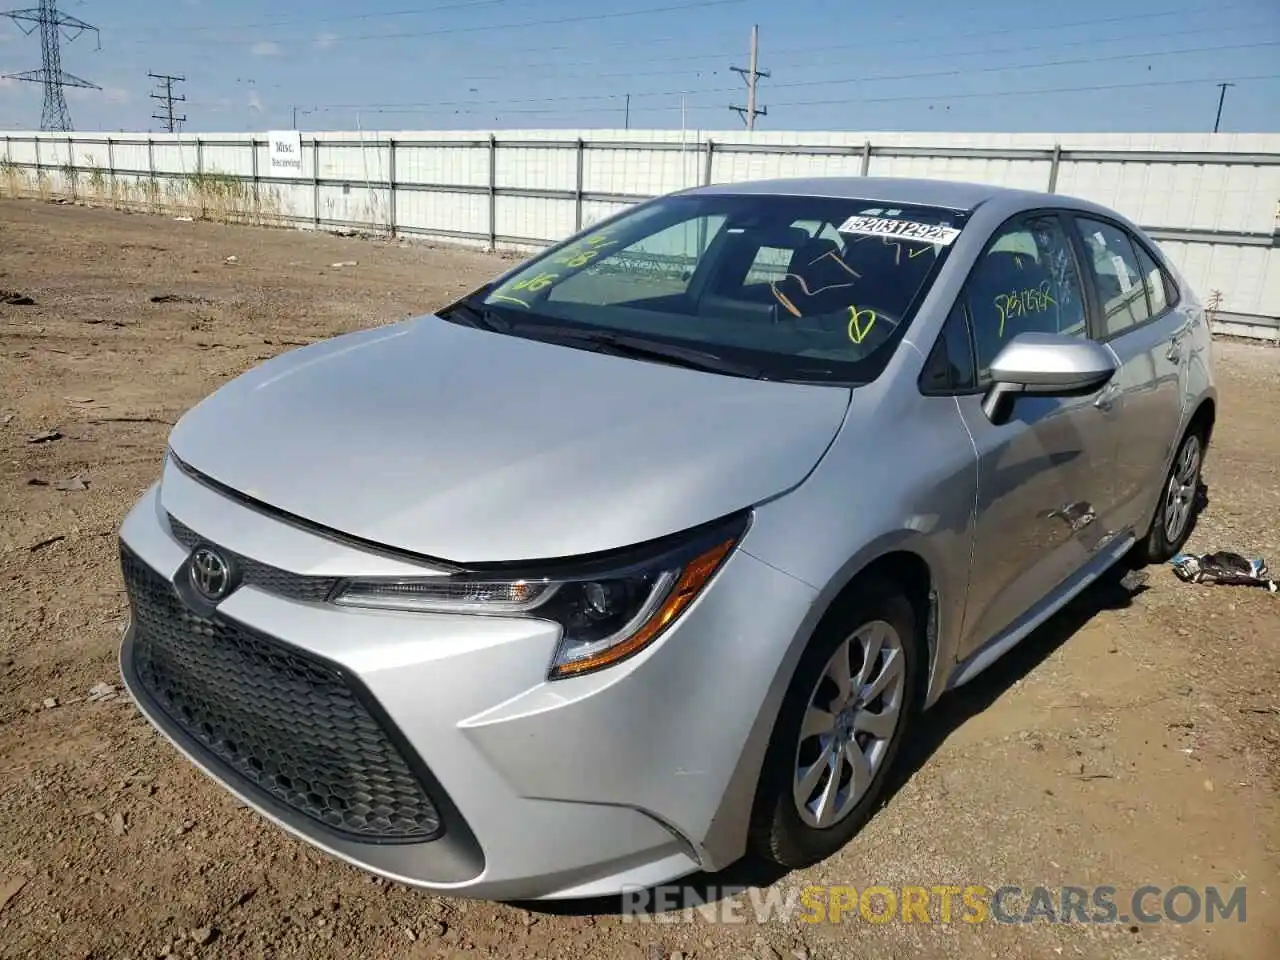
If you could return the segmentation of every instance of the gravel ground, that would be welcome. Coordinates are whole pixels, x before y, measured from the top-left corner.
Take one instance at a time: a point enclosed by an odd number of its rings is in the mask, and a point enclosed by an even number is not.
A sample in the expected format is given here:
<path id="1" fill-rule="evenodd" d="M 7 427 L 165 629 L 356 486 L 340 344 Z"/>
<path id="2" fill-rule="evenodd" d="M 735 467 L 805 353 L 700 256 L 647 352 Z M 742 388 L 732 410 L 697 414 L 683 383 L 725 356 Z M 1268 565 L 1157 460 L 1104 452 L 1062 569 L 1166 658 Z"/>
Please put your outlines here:
<path id="1" fill-rule="evenodd" d="M 617 902 L 528 907 L 444 899 L 373 879 L 289 839 L 201 776 L 145 724 L 117 687 L 116 648 L 125 610 L 113 536 L 127 509 L 158 473 L 167 429 L 180 413 L 230 377 L 291 345 L 424 312 L 501 268 L 498 257 L 418 245 L 199 223 L 32 202 L 0 201 L 0 885 L 0 957 L 420 958 L 565 957 L 708 960 L 874 957 L 1274 957 L 1279 921 L 1280 596 L 1253 589 L 1184 585 L 1160 567 L 1136 596 L 1111 585 L 1093 588 L 977 682 L 942 702 L 919 733 L 888 804 L 842 853 L 810 870 L 778 878 L 746 863 L 706 883 L 750 885 L 749 898 L 796 897 L 805 885 L 1115 886 L 1118 905 L 1141 884 L 1247 887 L 1247 921 L 1138 924 L 965 923 L 914 922 L 814 924 L 738 911 L 736 924 L 679 913 L 668 923 L 638 923 L 621 915 Z M 1206 470 L 1209 499 L 1190 546 L 1280 557 L 1280 351 L 1220 341 L 1221 416 Z"/>

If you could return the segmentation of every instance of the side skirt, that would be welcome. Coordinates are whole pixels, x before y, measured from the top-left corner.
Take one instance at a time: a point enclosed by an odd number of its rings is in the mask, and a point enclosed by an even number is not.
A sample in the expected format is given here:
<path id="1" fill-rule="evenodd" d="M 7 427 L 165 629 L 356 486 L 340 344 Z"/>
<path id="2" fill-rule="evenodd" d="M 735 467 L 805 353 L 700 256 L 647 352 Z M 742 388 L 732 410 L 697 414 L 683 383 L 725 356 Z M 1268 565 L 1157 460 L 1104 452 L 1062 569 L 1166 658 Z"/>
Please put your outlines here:
<path id="1" fill-rule="evenodd" d="M 1079 594 L 1122 558 L 1137 541 L 1132 531 L 1128 531 L 1122 536 L 1118 536 L 1056 591 L 1033 607 L 1001 633 L 979 648 L 965 660 L 958 663 L 947 683 L 945 690 L 955 689 L 973 680 Z"/>

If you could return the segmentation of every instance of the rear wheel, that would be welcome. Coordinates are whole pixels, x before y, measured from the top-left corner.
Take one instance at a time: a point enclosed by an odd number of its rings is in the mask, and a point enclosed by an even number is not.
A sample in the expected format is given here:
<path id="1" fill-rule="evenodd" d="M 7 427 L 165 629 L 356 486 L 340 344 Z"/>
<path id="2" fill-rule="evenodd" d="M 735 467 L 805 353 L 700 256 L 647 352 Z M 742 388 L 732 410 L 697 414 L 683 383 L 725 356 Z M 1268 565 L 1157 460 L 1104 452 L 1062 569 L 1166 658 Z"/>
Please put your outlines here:
<path id="1" fill-rule="evenodd" d="M 1183 439 L 1160 492 L 1160 500 L 1150 529 L 1139 550 L 1141 560 L 1148 563 L 1165 562 L 1179 552 L 1190 534 L 1196 499 L 1198 495 L 1204 451 L 1204 432 L 1193 426 Z"/>
<path id="2" fill-rule="evenodd" d="M 866 821 L 882 797 L 889 770 L 919 705 L 922 662 L 917 615 L 910 601 L 894 584 L 868 580 L 821 626 L 801 659 L 784 700 L 767 753 L 752 815 L 751 846 L 755 854 L 787 868 L 803 867 L 822 860 L 844 846 Z"/>

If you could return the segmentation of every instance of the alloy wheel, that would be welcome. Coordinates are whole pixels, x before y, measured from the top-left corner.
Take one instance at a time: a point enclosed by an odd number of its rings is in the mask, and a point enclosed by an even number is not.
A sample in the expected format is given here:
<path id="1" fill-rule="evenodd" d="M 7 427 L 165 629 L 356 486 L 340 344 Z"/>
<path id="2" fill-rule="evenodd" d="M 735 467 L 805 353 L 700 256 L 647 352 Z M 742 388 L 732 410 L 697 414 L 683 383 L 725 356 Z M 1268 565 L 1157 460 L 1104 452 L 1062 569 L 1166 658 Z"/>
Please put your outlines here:
<path id="1" fill-rule="evenodd" d="M 1200 438 L 1193 433 L 1186 438 L 1168 481 L 1165 503 L 1165 537 L 1170 544 L 1176 544 L 1186 528 L 1197 491 L 1201 458 Z"/>
<path id="2" fill-rule="evenodd" d="M 906 691 L 906 671 L 901 637 L 891 624 L 878 620 L 863 624 L 837 646 L 811 694 L 802 723 L 794 768 L 793 797 L 800 819 L 809 826 L 825 830 L 844 819 L 866 793 L 883 762 L 900 719 Z"/>

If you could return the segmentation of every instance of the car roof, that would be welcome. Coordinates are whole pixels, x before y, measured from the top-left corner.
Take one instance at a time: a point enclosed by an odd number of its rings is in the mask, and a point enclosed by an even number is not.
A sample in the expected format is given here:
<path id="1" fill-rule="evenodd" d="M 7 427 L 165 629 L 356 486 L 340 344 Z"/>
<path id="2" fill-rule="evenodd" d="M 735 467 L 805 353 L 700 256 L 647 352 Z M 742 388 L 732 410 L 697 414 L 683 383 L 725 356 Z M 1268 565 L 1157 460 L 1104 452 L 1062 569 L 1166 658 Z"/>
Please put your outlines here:
<path id="1" fill-rule="evenodd" d="M 858 177 L 839 177 L 783 178 L 715 184 L 682 191 L 687 195 L 745 195 L 812 196 L 934 206 L 960 211 L 972 211 L 991 200 L 1003 200 L 1013 205 L 1040 206 L 1077 206 L 1077 201 L 1064 195 L 1020 190 L 973 182 L 893 177 Z"/>

